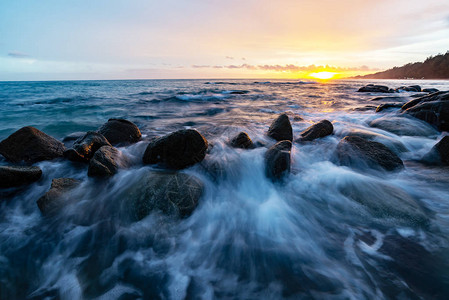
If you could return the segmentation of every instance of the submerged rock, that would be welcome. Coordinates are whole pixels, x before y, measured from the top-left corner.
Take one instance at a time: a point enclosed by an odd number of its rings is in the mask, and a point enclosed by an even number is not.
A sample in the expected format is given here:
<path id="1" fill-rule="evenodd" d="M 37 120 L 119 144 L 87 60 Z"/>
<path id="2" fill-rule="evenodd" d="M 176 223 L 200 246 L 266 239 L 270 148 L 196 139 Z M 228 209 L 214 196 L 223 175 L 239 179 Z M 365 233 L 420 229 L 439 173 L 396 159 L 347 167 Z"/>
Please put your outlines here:
<path id="1" fill-rule="evenodd" d="M 301 137 L 295 141 L 310 141 L 330 135 L 333 133 L 333 126 L 331 122 L 327 120 L 323 120 L 309 127 L 304 131 L 301 133 Z"/>
<path id="2" fill-rule="evenodd" d="M 63 204 L 67 199 L 66 197 L 66 193 L 78 186 L 81 182 L 78 180 L 71 178 L 56 178 L 58 179 L 53 179 L 49 191 L 37 200 L 37 204 L 40 210 L 43 214 L 51 213 L 61 208 Z"/>
<path id="3" fill-rule="evenodd" d="M 89 163 L 88 176 L 95 177 L 106 177 L 111 176 L 117 173 L 119 168 L 125 168 L 130 164 L 126 157 L 123 156 L 120 151 L 115 148 L 111 146 L 103 146 L 97 150 L 92 158 Z"/>
<path id="4" fill-rule="evenodd" d="M 229 141 L 229 143 L 232 147 L 236 148 L 249 149 L 254 148 L 253 142 L 252 141 L 246 132 L 240 132 L 240 133 Z"/>
<path id="5" fill-rule="evenodd" d="M 400 117 L 385 116 L 374 120 L 369 123 L 370 126 L 376 128 L 391 132 L 397 135 L 404 136 L 434 136 L 439 133 L 433 128 L 426 123 L 415 119 L 404 117 L 398 116 Z"/>
<path id="6" fill-rule="evenodd" d="M 406 152 L 408 151 L 404 144 L 401 142 L 393 138 L 386 135 L 366 130 L 360 129 L 353 129 L 346 133 L 347 136 L 356 136 L 381 143 L 388 147 L 391 150 L 397 154 L 399 153 Z"/>
<path id="7" fill-rule="evenodd" d="M 403 104 L 404 103 L 383 103 L 385 104 L 381 104 L 376 108 L 375 112 L 377 113 L 387 109 L 394 108 L 401 108 Z"/>
<path id="8" fill-rule="evenodd" d="M 64 152 L 64 157 L 72 161 L 84 162 L 88 162 L 94 155 L 97 150 L 103 146 L 111 146 L 107 139 L 102 135 L 96 132 L 92 131 L 88 131 L 84 136 L 75 141 L 73 147 L 69 149 Z"/>
<path id="9" fill-rule="evenodd" d="M 0 188 L 8 188 L 20 186 L 32 183 L 40 179 L 42 175 L 42 171 L 39 167 L 35 166 L 0 166 Z"/>
<path id="10" fill-rule="evenodd" d="M 132 213 L 139 220 L 146 216 L 154 210 L 159 210 L 168 215 L 179 217 L 186 217 L 190 215 L 197 206 L 204 190 L 204 184 L 196 177 L 183 173 L 148 172 L 136 183 L 129 188 L 126 193 L 125 198 L 131 206 Z"/>
<path id="11" fill-rule="evenodd" d="M 392 102 L 401 101 L 405 101 L 409 98 L 408 97 L 398 96 L 387 96 L 383 97 L 376 97 L 372 99 L 368 100 L 371 101 L 375 101 Z"/>
<path id="12" fill-rule="evenodd" d="M 365 86 L 360 88 L 358 91 L 359 92 L 367 92 L 384 93 L 393 93 L 394 91 L 390 89 L 386 86 L 380 85 L 369 84 Z"/>
<path id="13" fill-rule="evenodd" d="M 421 92 L 421 87 L 418 85 L 413 85 L 411 86 L 403 86 L 396 89 L 395 90 L 395 91 L 400 92 L 400 91 L 415 92 Z"/>
<path id="14" fill-rule="evenodd" d="M 289 141 L 285 140 L 277 143 L 269 149 L 267 151 L 265 155 L 265 169 L 267 177 L 274 181 L 282 178 L 286 173 L 290 172 L 291 158 L 291 153 L 292 143 Z"/>
<path id="15" fill-rule="evenodd" d="M 143 164 L 153 164 L 160 163 L 165 166 L 172 169 L 182 169 L 202 161 L 205 157 L 208 146 L 208 142 L 198 131 L 191 129 L 180 130 L 159 138 L 152 140 L 148 145 L 144 154 L 143 159 Z"/>
<path id="16" fill-rule="evenodd" d="M 403 168 L 403 162 L 397 155 L 384 145 L 378 142 L 370 141 L 360 137 L 354 136 L 347 136 L 341 140 L 337 146 L 336 150 L 336 154 L 340 163 L 347 166 L 358 168 L 370 167 L 379 168 L 389 171 L 391 171 Z"/>
<path id="17" fill-rule="evenodd" d="M 291 124 L 289 118 L 287 114 L 283 113 L 283 114 L 279 115 L 272 123 L 268 130 L 267 135 L 272 138 L 278 141 L 289 140 L 287 141 L 292 141 L 293 139 L 293 133 Z"/>
<path id="18" fill-rule="evenodd" d="M 422 120 L 434 126 L 441 131 L 449 131 L 449 91 L 444 92 L 438 92 L 415 99 L 405 104 L 402 108 L 404 114 L 407 114 Z"/>
<path id="19" fill-rule="evenodd" d="M 98 129 L 98 132 L 104 136 L 111 144 L 116 145 L 127 145 L 132 144 L 138 142 L 141 138 L 141 133 L 139 129 L 135 124 L 130 121 L 123 119 L 110 119 Z"/>
<path id="20" fill-rule="evenodd" d="M 435 165 L 449 165 L 449 136 L 445 136 L 422 158 L 423 162 Z"/>
<path id="21" fill-rule="evenodd" d="M 29 163 L 33 163 L 46 160 L 51 160 L 62 156 L 65 149 L 65 146 L 59 141 L 39 130 L 33 127 L 28 126 L 20 129 L 12 134 L 7 138 L 0 142 L 0 154 L 4 156 L 8 160 L 12 162 L 18 162 L 23 161 Z"/>
<path id="22" fill-rule="evenodd" d="M 431 93 L 435 93 L 439 91 L 438 89 L 434 88 L 425 88 L 427 89 L 423 89 L 422 92 Z"/>

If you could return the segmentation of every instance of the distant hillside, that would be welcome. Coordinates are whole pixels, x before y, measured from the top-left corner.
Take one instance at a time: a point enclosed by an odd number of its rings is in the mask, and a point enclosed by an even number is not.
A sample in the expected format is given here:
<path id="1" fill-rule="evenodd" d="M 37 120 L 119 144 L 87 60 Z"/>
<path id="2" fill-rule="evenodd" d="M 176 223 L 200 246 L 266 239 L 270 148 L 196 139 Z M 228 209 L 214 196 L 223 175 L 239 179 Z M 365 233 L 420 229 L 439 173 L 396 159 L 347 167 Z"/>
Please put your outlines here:
<path id="1" fill-rule="evenodd" d="M 449 51 L 447 51 L 445 55 L 441 54 L 434 56 L 430 56 L 423 62 L 410 63 L 400 67 L 395 67 L 391 69 L 385 71 L 367 75 L 363 76 L 357 76 L 352 78 L 363 79 L 449 79 Z"/>

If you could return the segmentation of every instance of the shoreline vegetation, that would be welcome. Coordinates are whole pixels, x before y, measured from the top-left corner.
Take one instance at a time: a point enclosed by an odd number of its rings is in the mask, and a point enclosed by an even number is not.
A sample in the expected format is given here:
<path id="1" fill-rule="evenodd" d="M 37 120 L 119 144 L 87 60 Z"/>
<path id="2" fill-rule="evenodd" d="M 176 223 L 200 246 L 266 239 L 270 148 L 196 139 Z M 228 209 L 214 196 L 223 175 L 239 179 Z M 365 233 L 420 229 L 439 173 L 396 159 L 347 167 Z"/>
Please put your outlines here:
<path id="1" fill-rule="evenodd" d="M 385 71 L 379 72 L 372 74 L 364 75 L 360 75 L 348 78 L 349 79 L 418 79 L 445 80 L 449 79 L 449 50 L 444 54 L 439 54 L 435 56 L 431 56 L 427 58 L 424 62 L 409 63 L 400 67 L 394 67 Z"/>

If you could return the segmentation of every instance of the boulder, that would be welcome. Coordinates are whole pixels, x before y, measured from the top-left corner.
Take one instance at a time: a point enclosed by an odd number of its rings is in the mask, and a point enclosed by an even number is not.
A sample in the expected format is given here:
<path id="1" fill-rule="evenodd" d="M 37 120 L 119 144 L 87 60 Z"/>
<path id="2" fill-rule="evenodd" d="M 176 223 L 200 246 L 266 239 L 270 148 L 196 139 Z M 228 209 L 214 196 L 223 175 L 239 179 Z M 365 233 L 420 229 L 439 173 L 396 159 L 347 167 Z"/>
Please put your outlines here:
<path id="1" fill-rule="evenodd" d="M 230 146 L 236 148 L 249 149 L 254 148 L 253 142 L 252 141 L 246 132 L 240 132 L 240 133 L 229 141 Z"/>
<path id="2" fill-rule="evenodd" d="M 89 162 L 88 172 L 88 176 L 95 177 L 105 177 L 112 176 L 117 173 L 119 168 L 125 168 L 129 166 L 129 161 L 120 151 L 115 148 L 111 146 L 103 146 L 97 150 L 92 158 Z"/>
<path id="3" fill-rule="evenodd" d="M 390 89 L 386 86 L 380 85 L 369 84 L 365 86 L 360 88 L 358 91 L 359 92 L 365 92 L 382 93 L 393 93 L 394 91 Z"/>
<path id="4" fill-rule="evenodd" d="M 400 91 L 415 92 L 421 92 L 421 87 L 418 85 L 414 85 L 410 86 L 403 86 L 396 89 L 395 91 L 400 92 Z"/>
<path id="5" fill-rule="evenodd" d="M 64 137 L 62 141 L 64 144 L 66 148 L 71 148 L 76 140 L 77 140 L 83 137 L 86 133 L 87 132 L 74 132 Z"/>
<path id="6" fill-rule="evenodd" d="M 434 136 L 439 133 L 431 126 L 424 122 L 420 121 L 416 119 L 399 116 L 400 117 L 385 116 L 374 120 L 369 123 L 370 126 L 376 128 L 391 132 L 397 135 L 404 136 Z"/>
<path id="7" fill-rule="evenodd" d="M 407 114 L 422 120 L 434 126 L 441 131 L 449 131 L 449 91 L 444 92 L 438 92 L 421 97 L 413 100 L 405 104 L 402 108 L 404 114 Z"/>
<path id="8" fill-rule="evenodd" d="M 381 104 L 376 108 L 375 112 L 377 113 L 387 109 L 394 108 L 398 108 L 398 109 L 402 107 L 403 103 L 383 103 L 385 104 Z"/>
<path id="9" fill-rule="evenodd" d="M 290 172 L 291 158 L 291 154 L 292 142 L 285 140 L 277 143 L 269 149 L 267 151 L 265 155 L 265 166 L 266 176 L 270 179 L 274 181 L 281 179 L 286 173 Z"/>
<path id="10" fill-rule="evenodd" d="M 445 136 L 422 158 L 423 162 L 435 165 L 449 165 L 449 136 Z"/>
<path id="11" fill-rule="evenodd" d="M 56 178 L 58 179 L 53 179 L 49 191 L 37 200 L 37 204 L 40 210 L 43 214 L 47 214 L 55 211 L 62 207 L 65 200 L 67 200 L 66 193 L 78 186 L 81 182 L 78 180 L 71 178 Z"/>
<path id="12" fill-rule="evenodd" d="M 289 140 L 287 141 L 292 141 L 293 139 L 293 133 L 291 124 L 289 118 L 287 114 L 283 113 L 283 114 L 279 115 L 272 123 L 268 130 L 267 135 L 272 138 L 278 141 Z"/>
<path id="13" fill-rule="evenodd" d="M 435 93 L 439 91 L 438 89 L 434 88 L 425 88 L 427 89 L 423 89 L 422 92 L 431 93 Z"/>
<path id="14" fill-rule="evenodd" d="M 301 133 L 301 137 L 295 141 L 298 141 L 296 142 L 305 141 L 310 141 L 330 135 L 333 133 L 333 126 L 331 122 L 327 120 L 323 120 L 311 126 Z"/>
<path id="15" fill-rule="evenodd" d="M 362 129 L 352 129 L 346 132 L 345 131 L 345 135 L 350 136 L 356 136 L 381 143 L 388 147 L 391 150 L 397 154 L 399 153 L 406 152 L 408 151 L 404 144 L 401 142 L 393 138 L 383 134 Z"/>
<path id="16" fill-rule="evenodd" d="M 35 166 L 0 166 L 0 188 L 8 188 L 20 186 L 32 183 L 40 179 L 42 175 L 42 171 L 39 167 Z"/>
<path id="17" fill-rule="evenodd" d="M 65 149 L 65 147 L 61 142 L 33 127 L 28 126 L 20 129 L 4 140 L 0 142 L 0 154 L 4 156 L 8 161 L 15 162 L 23 161 L 27 163 L 33 163 L 46 160 L 51 160 L 62 156 Z"/>
<path id="18" fill-rule="evenodd" d="M 186 217 L 190 215 L 197 206 L 204 190 L 204 184 L 196 177 L 184 173 L 174 172 L 176 173 L 158 172 L 149 172 L 142 176 L 140 180 L 131 186 L 126 192 L 125 197 L 125 201 L 131 205 L 131 213 L 139 220 L 145 217 L 153 210 L 159 210 L 168 215 L 179 217 Z"/>
<path id="19" fill-rule="evenodd" d="M 348 166 L 362 169 L 366 167 L 381 169 L 391 171 L 403 168 L 403 162 L 398 156 L 387 147 L 379 142 L 371 141 L 355 136 L 347 136 L 341 140 L 337 146 L 336 150 L 336 154 L 340 164 Z"/>
<path id="20" fill-rule="evenodd" d="M 180 130 L 159 138 L 153 140 L 148 144 L 143 157 L 143 164 L 154 164 L 159 163 L 171 169 L 182 169 L 202 161 L 205 157 L 208 146 L 208 142 L 198 131 L 192 129 Z"/>
<path id="21" fill-rule="evenodd" d="M 372 99 L 368 100 L 371 101 L 377 101 L 390 102 L 405 101 L 409 98 L 408 97 L 398 96 L 386 96 L 388 97 L 383 96 L 381 97 L 376 97 Z"/>
<path id="22" fill-rule="evenodd" d="M 130 121 L 122 119 L 110 119 L 98 129 L 98 132 L 104 136 L 111 144 L 116 145 L 127 145 L 132 144 L 138 142 L 141 138 L 141 133 L 139 129 L 135 124 Z"/>
<path id="23" fill-rule="evenodd" d="M 97 150 L 103 146 L 111 146 L 107 139 L 102 135 L 96 132 L 92 131 L 88 131 L 84 136 L 75 141 L 73 147 L 69 149 L 64 152 L 64 157 L 72 161 L 84 162 L 88 162 L 94 155 Z"/>

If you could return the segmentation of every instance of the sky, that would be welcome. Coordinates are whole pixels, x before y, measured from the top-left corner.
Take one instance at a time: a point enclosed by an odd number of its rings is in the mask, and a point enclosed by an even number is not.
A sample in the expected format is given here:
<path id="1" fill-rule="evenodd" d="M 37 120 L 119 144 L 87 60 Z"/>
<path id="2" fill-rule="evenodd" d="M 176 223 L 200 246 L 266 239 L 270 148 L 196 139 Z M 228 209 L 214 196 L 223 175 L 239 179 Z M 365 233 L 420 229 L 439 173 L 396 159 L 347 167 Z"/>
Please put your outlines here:
<path id="1" fill-rule="evenodd" d="M 0 80 L 52 80 L 107 79 L 220 78 L 310 78 L 312 74 L 326 71 L 340 77 L 371 73 L 412 62 L 425 60 L 428 56 L 449 51 L 449 0 L 339 0 L 181 0 L 0 0 Z"/>

